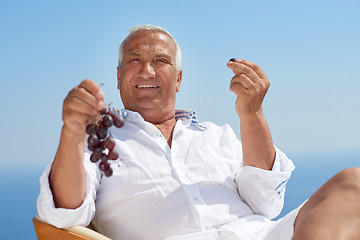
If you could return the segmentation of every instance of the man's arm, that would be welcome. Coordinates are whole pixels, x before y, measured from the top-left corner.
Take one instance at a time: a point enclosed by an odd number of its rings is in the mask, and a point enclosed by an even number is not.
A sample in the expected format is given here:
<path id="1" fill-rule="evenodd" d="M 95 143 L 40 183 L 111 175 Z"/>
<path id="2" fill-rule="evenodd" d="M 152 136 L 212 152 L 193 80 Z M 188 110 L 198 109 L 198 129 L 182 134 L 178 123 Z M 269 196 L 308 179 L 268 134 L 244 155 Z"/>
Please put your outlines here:
<path id="1" fill-rule="evenodd" d="M 86 127 L 89 123 L 94 122 L 99 115 L 98 111 L 105 107 L 104 101 L 104 95 L 99 87 L 91 80 L 85 80 L 69 92 L 63 103 L 63 125 L 58 149 L 54 160 L 52 164 L 49 180 L 54 199 L 55 206 L 63 208 L 74 209 L 78 207 L 82 204 L 86 191 L 86 184 L 84 164 L 84 152 L 86 137 Z"/>
<path id="2" fill-rule="evenodd" d="M 243 159 L 244 165 L 249 165 L 267 170 L 271 170 L 275 159 L 275 150 L 268 125 L 262 111 L 262 106 L 263 100 L 270 85 L 270 82 L 260 67 L 255 64 L 245 60 L 230 60 L 227 65 L 230 69 L 232 69 L 235 75 L 232 79 L 230 85 L 230 90 L 234 92 L 237 96 L 236 103 L 236 110 L 240 118 L 241 139 L 243 148 Z"/>

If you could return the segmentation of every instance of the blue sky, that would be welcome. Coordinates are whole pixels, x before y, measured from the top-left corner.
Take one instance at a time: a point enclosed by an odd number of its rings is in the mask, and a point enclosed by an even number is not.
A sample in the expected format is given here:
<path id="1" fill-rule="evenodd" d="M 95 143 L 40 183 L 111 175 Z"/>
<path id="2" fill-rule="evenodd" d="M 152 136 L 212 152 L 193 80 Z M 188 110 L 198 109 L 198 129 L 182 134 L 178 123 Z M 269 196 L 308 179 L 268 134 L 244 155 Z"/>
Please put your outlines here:
<path id="1" fill-rule="evenodd" d="M 162 26 L 171 32 L 181 46 L 183 55 L 183 81 L 177 101 L 177 108 L 194 108 L 198 112 L 200 121 L 211 121 L 220 125 L 229 123 L 239 137 L 239 120 L 234 109 L 235 96 L 228 88 L 233 73 L 226 67 L 227 60 L 233 57 L 247 59 L 260 65 L 272 83 L 264 103 L 264 110 L 276 145 L 289 155 L 300 153 L 360 152 L 360 93 L 360 5 L 359 1 L 179 1 L 85 1 L 81 0 L 35 1 L 0 0 L 0 24 L 1 134 L 0 143 L 2 155 L 1 166 L 25 166 L 44 165 L 52 159 L 56 151 L 62 124 L 61 116 L 62 102 L 69 90 L 86 78 L 90 78 L 99 83 L 105 82 L 106 102 L 118 108 L 122 107 L 116 85 L 116 70 L 118 46 L 132 26 L 140 24 L 153 24 Z"/>

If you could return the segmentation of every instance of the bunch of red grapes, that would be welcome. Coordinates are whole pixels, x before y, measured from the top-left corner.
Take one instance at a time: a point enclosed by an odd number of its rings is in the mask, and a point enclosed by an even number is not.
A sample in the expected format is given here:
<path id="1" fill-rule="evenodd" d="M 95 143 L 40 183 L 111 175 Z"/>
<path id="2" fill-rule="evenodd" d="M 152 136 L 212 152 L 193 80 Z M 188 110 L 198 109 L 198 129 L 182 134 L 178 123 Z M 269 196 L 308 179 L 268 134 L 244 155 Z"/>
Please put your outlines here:
<path id="1" fill-rule="evenodd" d="M 105 108 L 100 111 L 101 119 L 91 124 L 86 127 L 86 132 L 88 135 L 87 144 L 88 142 L 88 148 L 92 153 L 90 157 L 91 162 L 96 163 L 100 160 L 99 169 L 108 177 L 112 175 L 113 171 L 110 165 L 110 161 L 118 160 L 119 156 L 118 152 L 114 149 L 115 145 L 115 141 L 110 132 L 108 132 L 108 128 L 114 125 L 115 127 L 120 128 L 124 125 L 124 121 L 122 117 L 117 113 L 115 109 L 111 108 Z"/>

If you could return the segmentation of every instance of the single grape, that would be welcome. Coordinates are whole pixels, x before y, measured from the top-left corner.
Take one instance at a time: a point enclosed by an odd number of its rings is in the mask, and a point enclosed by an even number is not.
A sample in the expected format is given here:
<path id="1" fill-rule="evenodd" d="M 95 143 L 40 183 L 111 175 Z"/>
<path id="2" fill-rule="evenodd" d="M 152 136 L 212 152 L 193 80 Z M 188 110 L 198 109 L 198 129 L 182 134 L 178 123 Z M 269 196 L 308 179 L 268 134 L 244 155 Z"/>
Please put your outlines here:
<path id="1" fill-rule="evenodd" d="M 102 120 L 104 125 L 105 126 L 109 128 L 109 127 L 113 126 L 114 122 L 114 121 L 112 116 L 108 114 L 105 114 Z"/>
<path id="2" fill-rule="evenodd" d="M 97 135 L 95 134 L 90 134 L 88 137 L 88 146 L 94 147 L 98 145 L 100 142 L 100 141 Z"/>
<path id="3" fill-rule="evenodd" d="M 115 118 L 114 116 L 114 125 L 118 128 L 119 128 L 123 127 L 124 123 L 124 121 L 122 117 L 118 115 L 117 114 Z"/>
<path id="4" fill-rule="evenodd" d="M 115 160 L 119 158 L 119 156 L 118 152 L 114 149 L 112 150 L 108 153 L 108 159 L 111 160 Z"/>
<path id="5" fill-rule="evenodd" d="M 95 163 L 99 160 L 103 153 L 102 149 L 98 147 L 96 148 L 94 148 L 93 152 L 90 157 L 90 160 Z"/>
<path id="6" fill-rule="evenodd" d="M 97 127 L 96 123 L 91 124 L 87 125 L 86 130 L 86 132 L 89 136 L 90 134 L 94 134 L 96 133 L 96 129 Z"/>
<path id="7" fill-rule="evenodd" d="M 108 131 L 107 127 L 103 126 L 101 126 L 97 129 L 96 133 L 100 140 L 101 139 L 105 139 L 105 138 L 107 135 Z"/>
<path id="8" fill-rule="evenodd" d="M 92 153 L 90 157 L 90 161 L 94 163 L 96 163 L 99 159 L 99 158 L 96 154 Z"/>
<path id="9" fill-rule="evenodd" d="M 109 149 L 110 152 L 114 147 L 115 145 L 115 141 L 111 135 L 109 135 L 103 142 L 105 148 Z"/>
<path id="10" fill-rule="evenodd" d="M 113 170 L 110 165 L 108 168 L 104 170 L 104 174 L 108 177 L 112 176 L 113 172 Z"/>
<path id="11" fill-rule="evenodd" d="M 110 164 L 106 162 L 100 162 L 99 167 L 100 170 L 103 171 L 104 171 L 110 167 Z"/>
<path id="12" fill-rule="evenodd" d="M 108 157 L 107 155 L 103 153 L 100 158 L 102 162 L 107 162 L 109 158 Z"/>
<path id="13" fill-rule="evenodd" d="M 97 154 L 95 155 L 99 156 L 99 159 L 101 157 L 103 153 L 103 149 L 100 147 L 98 147 L 93 150 L 93 154 Z"/>
<path id="14" fill-rule="evenodd" d="M 93 151 L 94 151 L 94 150 L 97 146 L 88 145 L 88 150 Z"/>

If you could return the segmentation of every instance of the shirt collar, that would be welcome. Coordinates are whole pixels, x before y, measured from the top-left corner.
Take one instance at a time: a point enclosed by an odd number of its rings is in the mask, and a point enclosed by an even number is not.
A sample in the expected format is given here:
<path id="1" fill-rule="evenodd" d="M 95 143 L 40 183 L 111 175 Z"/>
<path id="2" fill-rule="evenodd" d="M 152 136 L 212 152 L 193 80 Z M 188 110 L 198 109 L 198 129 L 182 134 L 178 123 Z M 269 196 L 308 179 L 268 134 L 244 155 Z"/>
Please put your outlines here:
<path id="1" fill-rule="evenodd" d="M 205 130 L 206 128 L 207 127 L 199 123 L 195 110 L 191 109 L 177 109 L 179 110 L 175 110 L 175 119 L 177 120 L 181 120 L 190 125 L 192 125 L 200 129 L 201 130 Z M 124 119 L 132 121 L 127 117 L 131 116 L 131 119 L 135 117 L 143 120 L 143 119 L 139 113 L 124 109 L 117 111 L 120 116 L 121 113 L 121 115 Z"/>
<path id="2" fill-rule="evenodd" d="M 207 129 L 205 128 L 207 127 L 199 123 L 195 110 L 191 109 L 179 109 L 175 111 L 175 119 L 178 120 L 180 119 L 189 124 L 199 128 L 199 129 L 203 130 Z"/>

